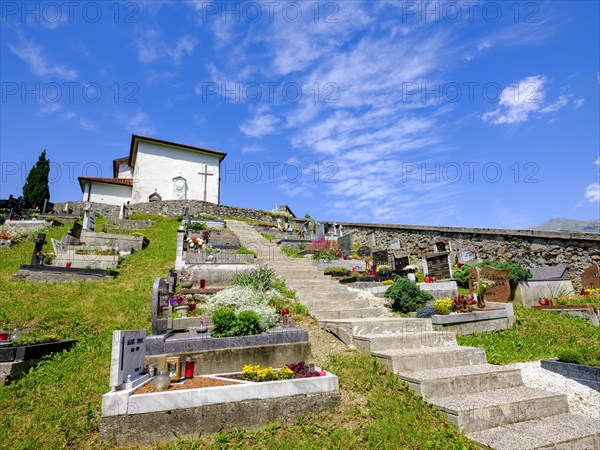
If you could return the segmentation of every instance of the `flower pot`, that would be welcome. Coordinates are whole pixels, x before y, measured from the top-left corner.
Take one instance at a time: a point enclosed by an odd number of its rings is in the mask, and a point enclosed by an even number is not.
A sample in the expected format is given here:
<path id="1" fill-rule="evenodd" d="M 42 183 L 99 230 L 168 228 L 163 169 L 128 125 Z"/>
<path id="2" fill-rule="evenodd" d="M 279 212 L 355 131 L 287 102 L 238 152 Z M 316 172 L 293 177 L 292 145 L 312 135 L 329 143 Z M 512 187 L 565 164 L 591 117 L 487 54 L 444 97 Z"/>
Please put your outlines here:
<path id="1" fill-rule="evenodd" d="M 185 281 L 181 281 L 180 284 L 181 287 L 187 289 L 191 288 L 193 285 L 193 281 L 189 280 Z"/>
<path id="2" fill-rule="evenodd" d="M 409 272 L 408 274 L 407 272 L 407 277 L 410 281 L 415 282 L 417 281 L 415 273 Z"/>
<path id="3" fill-rule="evenodd" d="M 180 305 L 174 307 L 174 312 L 178 314 L 180 318 L 181 317 L 188 317 L 189 307 L 188 305 Z"/>
<path id="4" fill-rule="evenodd" d="M 163 305 L 162 308 L 162 312 L 163 318 L 167 318 L 170 312 L 170 308 L 169 305 Z"/>

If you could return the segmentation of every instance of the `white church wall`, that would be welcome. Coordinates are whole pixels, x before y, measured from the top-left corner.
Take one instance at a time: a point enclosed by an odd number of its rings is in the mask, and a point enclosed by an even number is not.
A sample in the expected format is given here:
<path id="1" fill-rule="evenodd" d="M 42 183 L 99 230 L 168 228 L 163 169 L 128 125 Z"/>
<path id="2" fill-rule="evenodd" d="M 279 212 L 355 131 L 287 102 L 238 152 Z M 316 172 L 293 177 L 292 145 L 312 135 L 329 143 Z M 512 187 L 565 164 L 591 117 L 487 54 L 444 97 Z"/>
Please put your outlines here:
<path id="1" fill-rule="evenodd" d="M 121 205 L 126 202 L 130 201 L 132 188 L 129 186 L 115 185 L 96 182 L 92 184 L 91 193 L 88 200 L 88 190 L 89 183 L 86 184 L 83 195 L 83 201 L 102 203 L 112 205 Z"/>
<path id="2" fill-rule="evenodd" d="M 118 178 L 132 178 L 132 174 L 131 167 L 126 163 L 120 163 L 118 169 Z"/>
<path id="3" fill-rule="evenodd" d="M 207 186 L 206 201 L 218 204 L 219 198 L 219 158 L 202 153 L 169 147 L 153 143 L 139 142 L 134 174 L 134 184 L 131 199 L 133 203 L 148 202 L 148 197 L 156 191 L 165 200 L 174 200 L 183 198 L 198 200 L 204 200 L 204 177 L 198 173 L 204 171 L 204 165 L 207 164 L 207 172 L 212 174 L 207 177 Z"/>

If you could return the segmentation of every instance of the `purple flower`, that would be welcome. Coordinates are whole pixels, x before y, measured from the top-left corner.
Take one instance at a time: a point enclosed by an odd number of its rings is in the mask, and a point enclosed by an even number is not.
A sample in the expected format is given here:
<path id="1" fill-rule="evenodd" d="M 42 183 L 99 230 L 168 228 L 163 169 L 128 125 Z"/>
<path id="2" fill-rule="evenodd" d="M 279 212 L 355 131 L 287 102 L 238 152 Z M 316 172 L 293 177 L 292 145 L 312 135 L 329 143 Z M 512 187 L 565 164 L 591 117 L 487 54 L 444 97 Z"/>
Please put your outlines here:
<path id="1" fill-rule="evenodd" d="M 173 297 L 171 300 L 171 305 L 175 306 L 176 305 L 178 304 L 178 300 L 177 297 Z"/>

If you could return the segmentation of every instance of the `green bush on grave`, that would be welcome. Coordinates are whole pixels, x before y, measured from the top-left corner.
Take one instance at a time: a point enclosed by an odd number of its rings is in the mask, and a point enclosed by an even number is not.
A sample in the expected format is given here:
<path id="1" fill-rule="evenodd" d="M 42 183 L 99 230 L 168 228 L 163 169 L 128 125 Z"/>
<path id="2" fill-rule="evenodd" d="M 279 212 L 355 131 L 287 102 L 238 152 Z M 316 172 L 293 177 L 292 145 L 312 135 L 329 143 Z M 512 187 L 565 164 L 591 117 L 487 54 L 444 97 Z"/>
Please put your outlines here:
<path id="1" fill-rule="evenodd" d="M 392 309 L 402 313 L 414 312 L 419 308 L 425 306 L 426 302 L 434 300 L 433 296 L 427 292 L 423 291 L 413 282 L 405 278 L 397 277 L 393 284 L 388 288 L 384 295 L 385 297 L 393 300 Z"/>

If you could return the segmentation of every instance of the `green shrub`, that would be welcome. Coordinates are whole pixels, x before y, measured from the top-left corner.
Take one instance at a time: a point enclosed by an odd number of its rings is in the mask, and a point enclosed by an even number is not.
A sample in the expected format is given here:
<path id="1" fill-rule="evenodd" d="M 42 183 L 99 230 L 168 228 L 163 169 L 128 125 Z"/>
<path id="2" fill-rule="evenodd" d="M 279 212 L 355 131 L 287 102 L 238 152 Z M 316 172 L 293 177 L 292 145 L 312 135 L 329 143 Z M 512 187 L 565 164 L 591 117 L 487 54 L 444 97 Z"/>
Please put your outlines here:
<path id="1" fill-rule="evenodd" d="M 304 249 L 300 250 L 301 249 L 296 249 L 282 248 L 281 251 L 289 257 L 296 258 L 302 258 L 305 256 L 300 252 L 304 251 Z"/>
<path id="2" fill-rule="evenodd" d="M 206 230 L 207 228 L 207 227 L 206 223 L 202 222 L 192 222 L 189 226 L 190 229 L 193 230 L 197 231 L 198 230 Z"/>
<path id="3" fill-rule="evenodd" d="M 493 261 L 487 260 L 482 262 L 470 265 L 466 264 L 459 269 L 453 270 L 453 276 L 456 280 L 459 287 L 468 288 L 469 278 L 469 269 L 472 267 L 479 267 L 490 266 L 499 269 L 508 269 L 509 278 L 509 282 L 512 289 L 515 289 L 519 281 L 525 281 L 533 275 L 530 270 L 517 263 L 506 261 Z"/>
<path id="4" fill-rule="evenodd" d="M 434 313 L 440 315 L 447 315 L 451 313 L 452 309 L 452 300 L 449 298 L 445 298 L 443 299 L 435 300 L 433 308 L 434 309 Z"/>
<path id="5" fill-rule="evenodd" d="M 212 316 L 213 328 L 211 335 L 214 337 L 224 337 L 231 336 L 232 327 L 236 320 L 236 315 L 233 309 L 229 308 L 223 308 L 214 312 Z"/>
<path id="6" fill-rule="evenodd" d="M 324 274 L 339 273 L 349 273 L 349 270 L 345 268 L 341 267 L 329 267 L 324 269 Z"/>
<path id="7" fill-rule="evenodd" d="M 248 310 L 246 311 L 241 311 L 236 318 L 232 324 L 230 331 L 230 336 L 242 336 L 253 335 L 261 333 L 261 329 L 258 315 L 253 311 Z"/>
<path id="8" fill-rule="evenodd" d="M 427 292 L 419 290 L 421 289 L 414 283 L 407 279 L 398 277 L 385 293 L 384 296 L 393 300 L 392 309 L 399 312 L 404 313 L 412 312 L 425 305 L 427 301 L 434 301 L 433 297 Z"/>
<path id="9" fill-rule="evenodd" d="M 565 350 L 561 351 L 558 355 L 558 359 L 563 362 L 568 363 L 581 364 L 583 359 L 583 356 L 580 351 L 568 349 L 570 350 Z"/>

